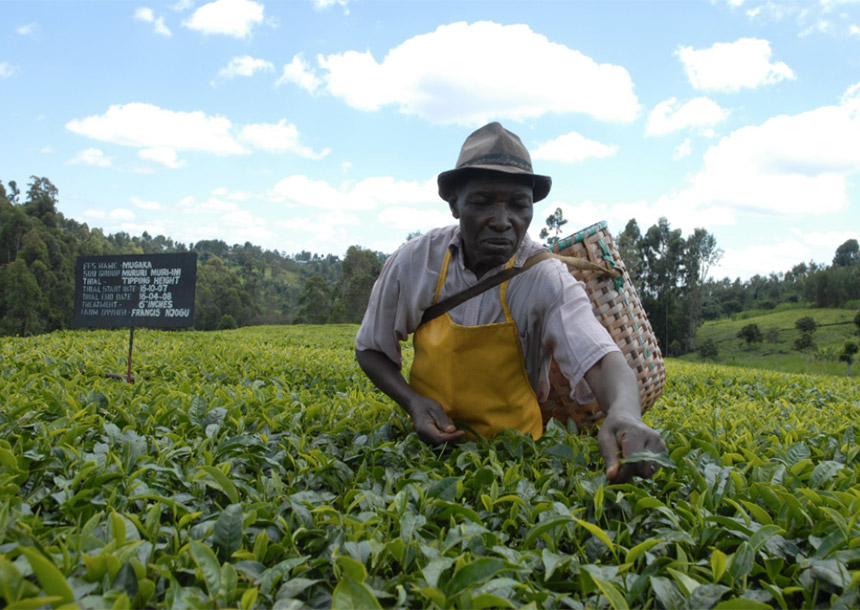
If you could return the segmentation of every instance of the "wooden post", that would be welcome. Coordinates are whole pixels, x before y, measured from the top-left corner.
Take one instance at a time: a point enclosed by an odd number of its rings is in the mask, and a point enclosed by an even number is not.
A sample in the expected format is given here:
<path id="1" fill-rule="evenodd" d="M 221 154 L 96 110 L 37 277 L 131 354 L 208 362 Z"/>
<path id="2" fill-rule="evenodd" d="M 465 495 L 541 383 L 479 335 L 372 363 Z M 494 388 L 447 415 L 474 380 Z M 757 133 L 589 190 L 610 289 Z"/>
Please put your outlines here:
<path id="1" fill-rule="evenodd" d="M 133 338 L 134 340 L 134 328 L 132 325 L 130 328 L 129 344 L 128 363 L 127 379 L 127 383 L 133 383 L 132 370 Z"/>

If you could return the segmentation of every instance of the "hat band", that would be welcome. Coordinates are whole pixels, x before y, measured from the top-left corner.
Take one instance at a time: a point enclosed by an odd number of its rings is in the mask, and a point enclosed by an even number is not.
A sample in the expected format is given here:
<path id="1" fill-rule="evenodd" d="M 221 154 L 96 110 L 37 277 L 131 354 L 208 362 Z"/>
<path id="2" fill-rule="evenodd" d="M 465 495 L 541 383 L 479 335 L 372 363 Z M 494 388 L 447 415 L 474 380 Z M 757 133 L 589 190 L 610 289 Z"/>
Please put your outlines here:
<path id="1" fill-rule="evenodd" d="M 481 156 L 464 162 L 459 165 L 458 169 L 474 165 L 491 165 L 512 166 L 526 171 L 529 173 L 533 173 L 532 167 L 531 163 L 519 157 L 505 153 L 494 153 Z"/>

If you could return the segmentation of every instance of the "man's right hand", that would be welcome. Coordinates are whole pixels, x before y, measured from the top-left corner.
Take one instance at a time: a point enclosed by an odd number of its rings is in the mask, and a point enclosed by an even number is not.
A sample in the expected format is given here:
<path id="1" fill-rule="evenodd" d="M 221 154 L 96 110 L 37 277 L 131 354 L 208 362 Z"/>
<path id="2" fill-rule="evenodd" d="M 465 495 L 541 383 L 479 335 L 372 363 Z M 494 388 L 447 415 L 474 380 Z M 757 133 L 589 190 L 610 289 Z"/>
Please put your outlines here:
<path id="1" fill-rule="evenodd" d="M 408 411 L 413 421 L 414 428 L 419 439 L 431 445 L 438 445 L 457 442 L 464 437 L 465 432 L 456 428 L 453 422 L 438 402 L 425 396 L 416 395 L 409 407 Z"/>
<path id="2" fill-rule="evenodd" d="M 438 402 L 415 392 L 403 377 L 398 366 L 390 360 L 381 352 L 373 350 L 355 350 L 358 363 L 374 384 L 396 402 L 411 416 L 416 433 L 422 441 L 434 445 L 455 442 L 463 438 L 466 433 L 456 429 L 452 421 Z"/>

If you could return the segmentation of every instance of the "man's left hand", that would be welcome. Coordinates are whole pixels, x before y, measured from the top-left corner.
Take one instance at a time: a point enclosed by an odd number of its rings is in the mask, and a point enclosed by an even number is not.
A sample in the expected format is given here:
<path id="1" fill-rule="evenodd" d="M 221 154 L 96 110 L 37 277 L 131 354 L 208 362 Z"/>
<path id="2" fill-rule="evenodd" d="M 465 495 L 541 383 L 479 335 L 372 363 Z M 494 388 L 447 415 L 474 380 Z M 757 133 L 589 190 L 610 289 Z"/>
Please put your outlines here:
<path id="1" fill-rule="evenodd" d="M 634 475 L 649 479 L 660 467 L 655 461 L 644 461 L 620 464 L 619 454 L 624 457 L 640 451 L 650 451 L 654 453 L 667 453 L 667 447 L 658 433 L 643 423 L 640 418 L 622 414 L 615 415 L 610 411 L 602 425 L 597 437 L 606 468 L 606 475 L 611 483 L 622 483 L 627 481 Z"/>

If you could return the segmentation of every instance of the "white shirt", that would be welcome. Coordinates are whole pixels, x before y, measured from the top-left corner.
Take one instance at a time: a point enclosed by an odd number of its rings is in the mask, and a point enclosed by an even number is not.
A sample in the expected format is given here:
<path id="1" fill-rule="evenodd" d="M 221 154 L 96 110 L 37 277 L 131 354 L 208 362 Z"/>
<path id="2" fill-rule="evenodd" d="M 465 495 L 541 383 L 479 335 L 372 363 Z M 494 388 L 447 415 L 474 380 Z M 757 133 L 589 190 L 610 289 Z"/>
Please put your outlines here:
<path id="1" fill-rule="evenodd" d="M 574 390 L 570 394 L 582 403 L 594 399 L 583 379 L 585 373 L 605 355 L 619 349 L 606 330 L 595 317 L 583 284 L 574 278 L 562 262 L 551 258 L 510 279 L 507 291 L 508 305 L 518 330 L 529 380 L 540 402 L 544 401 L 549 390 L 548 371 L 553 355 Z M 454 225 L 433 230 L 404 244 L 387 261 L 374 285 L 364 317 L 356 338 L 356 349 L 383 352 L 398 368 L 402 366 L 400 343 L 418 328 L 424 311 L 431 306 L 446 251 L 451 250 L 451 258 L 445 283 L 439 295 L 439 301 L 463 291 L 479 281 L 475 274 L 464 266 L 459 225 Z M 504 322 L 505 318 L 500 301 L 500 287 L 495 287 L 450 310 L 451 319 L 458 325 L 473 326 Z M 516 253 L 514 265 L 520 267 L 527 258 L 544 248 L 526 236 Z M 489 277 L 504 269 L 503 265 L 488 271 L 484 277 Z"/>

